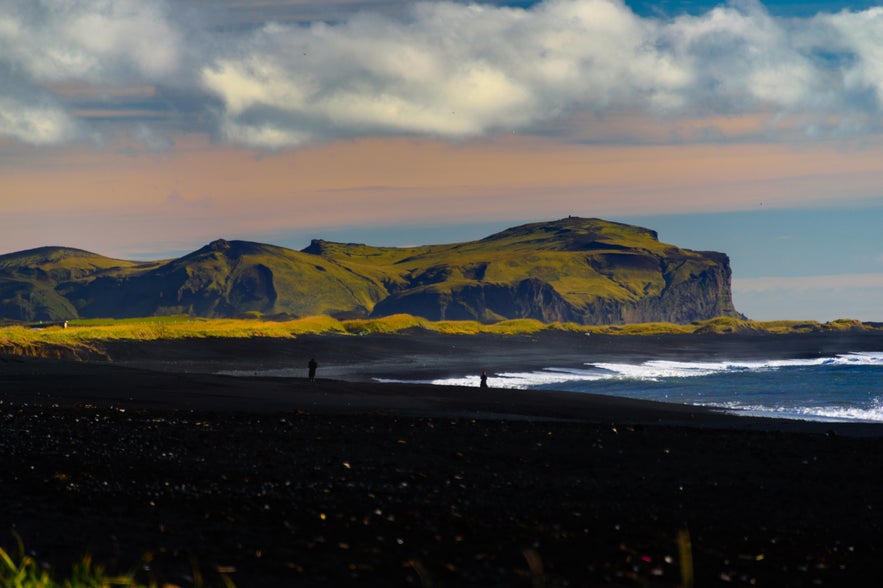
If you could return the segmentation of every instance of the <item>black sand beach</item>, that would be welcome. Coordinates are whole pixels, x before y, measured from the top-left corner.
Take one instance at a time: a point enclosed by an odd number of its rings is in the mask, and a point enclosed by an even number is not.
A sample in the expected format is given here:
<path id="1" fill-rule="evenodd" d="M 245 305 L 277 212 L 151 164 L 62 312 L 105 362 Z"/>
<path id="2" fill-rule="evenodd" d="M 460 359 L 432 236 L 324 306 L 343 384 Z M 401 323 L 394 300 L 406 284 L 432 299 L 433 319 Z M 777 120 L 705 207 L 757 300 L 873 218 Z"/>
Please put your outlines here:
<path id="1" fill-rule="evenodd" d="M 883 552 L 883 427 L 734 417 L 703 409 L 578 394 L 379 384 L 372 377 L 422 378 L 461 373 L 576 365 L 595 360 L 639 361 L 651 358 L 805 357 L 883 348 L 880 334 L 845 333 L 836 335 L 772 336 L 589 337 L 563 334 L 513 338 L 376 335 L 361 337 L 303 337 L 293 341 L 229 340 L 114 344 L 106 349 L 113 362 L 25 359 L 4 355 L 0 364 L 0 490 L 0 545 L 14 551 L 16 533 L 37 559 L 62 570 L 88 552 L 112 570 L 139 569 L 143 578 L 183 585 L 222 585 L 222 575 L 240 586 L 681 586 L 683 558 L 689 553 L 696 585 L 841 586 L 876 584 Z M 254 370 L 301 368 L 302 378 L 215 376 L 218 370 Z M 320 362 L 318 383 L 306 382 L 306 361 L 314 355 Z"/>

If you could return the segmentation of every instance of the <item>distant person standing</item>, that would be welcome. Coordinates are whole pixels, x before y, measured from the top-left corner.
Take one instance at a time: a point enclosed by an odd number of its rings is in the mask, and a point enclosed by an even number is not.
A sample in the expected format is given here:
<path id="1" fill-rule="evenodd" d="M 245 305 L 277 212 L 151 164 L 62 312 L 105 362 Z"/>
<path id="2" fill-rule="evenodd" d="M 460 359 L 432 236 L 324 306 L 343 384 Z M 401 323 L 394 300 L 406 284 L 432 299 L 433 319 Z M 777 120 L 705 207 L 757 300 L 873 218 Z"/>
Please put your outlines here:
<path id="1" fill-rule="evenodd" d="M 308 364 L 308 378 L 311 383 L 315 381 L 318 364 L 315 358 L 311 358 Z"/>
<path id="2" fill-rule="evenodd" d="M 486 388 L 488 387 L 487 380 L 487 373 L 486 371 L 482 371 L 480 378 L 480 387 L 482 388 Z"/>

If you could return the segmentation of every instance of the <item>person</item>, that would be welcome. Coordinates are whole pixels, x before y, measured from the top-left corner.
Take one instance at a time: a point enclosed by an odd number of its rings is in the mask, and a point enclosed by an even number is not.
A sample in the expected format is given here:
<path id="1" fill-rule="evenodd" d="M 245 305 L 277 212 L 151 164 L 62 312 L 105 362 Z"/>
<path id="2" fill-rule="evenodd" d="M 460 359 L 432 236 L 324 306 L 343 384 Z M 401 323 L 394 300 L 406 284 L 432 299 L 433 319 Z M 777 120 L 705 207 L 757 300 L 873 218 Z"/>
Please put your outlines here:
<path id="1" fill-rule="evenodd" d="M 315 380 L 318 364 L 315 358 L 311 358 L 308 364 L 308 377 L 310 382 L 314 382 Z"/>
<path id="2" fill-rule="evenodd" d="M 480 387 L 482 388 L 486 388 L 488 387 L 487 380 L 487 373 L 486 371 L 482 371 L 480 379 Z"/>

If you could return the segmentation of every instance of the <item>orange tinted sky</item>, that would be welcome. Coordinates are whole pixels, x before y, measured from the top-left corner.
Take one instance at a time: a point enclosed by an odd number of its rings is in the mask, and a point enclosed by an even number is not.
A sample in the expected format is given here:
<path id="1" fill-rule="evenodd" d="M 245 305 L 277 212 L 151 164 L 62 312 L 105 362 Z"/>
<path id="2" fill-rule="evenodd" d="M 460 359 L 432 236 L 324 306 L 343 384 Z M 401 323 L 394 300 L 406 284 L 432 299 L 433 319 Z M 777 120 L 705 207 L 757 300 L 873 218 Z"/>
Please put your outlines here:
<path id="1" fill-rule="evenodd" d="M 8 223 L 0 237 L 0 252 L 53 243 L 79 247 L 118 257 L 156 250 L 159 241 L 172 250 L 198 246 L 214 238 L 254 238 L 283 229 L 315 236 L 312 228 L 373 223 L 443 224 L 481 220 L 506 221 L 550 219 L 570 214 L 601 217 L 751 209 L 762 206 L 774 208 L 840 203 L 875 197 L 883 179 L 880 149 L 847 150 L 817 143 L 802 147 L 765 144 L 629 146 L 564 145 L 535 138 L 510 137 L 456 144 L 419 139 L 369 139 L 340 141 L 309 149 L 262 154 L 211 143 L 197 136 L 181 138 L 172 152 L 130 155 L 111 149 L 56 148 L 33 155 L 39 165 L 4 165 L 2 207 Z"/>

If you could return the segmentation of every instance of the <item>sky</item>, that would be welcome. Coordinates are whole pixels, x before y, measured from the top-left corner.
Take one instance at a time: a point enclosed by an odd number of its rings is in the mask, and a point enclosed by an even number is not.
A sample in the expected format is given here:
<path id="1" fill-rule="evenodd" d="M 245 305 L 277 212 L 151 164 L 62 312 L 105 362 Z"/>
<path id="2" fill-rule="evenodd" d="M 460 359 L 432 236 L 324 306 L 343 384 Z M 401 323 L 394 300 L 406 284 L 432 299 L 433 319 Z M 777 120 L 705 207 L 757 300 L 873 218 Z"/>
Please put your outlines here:
<path id="1" fill-rule="evenodd" d="M 48 245 L 70 246 L 121 259 L 162 259 L 182 255 L 218 238 L 251 240 L 301 249 L 313 238 L 391 246 L 455 242 L 483 237 L 512 226 L 576 215 L 636 224 L 656 230 L 661 240 L 684 248 L 727 252 L 731 260 L 735 308 L 753 320 L 883 320 L 883 43 L 883 9 L 872 2 L 651 0 L 441 1 L 371 0 L 0 0 L 0 254 Z"/>

